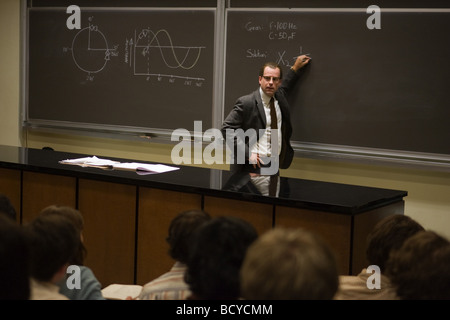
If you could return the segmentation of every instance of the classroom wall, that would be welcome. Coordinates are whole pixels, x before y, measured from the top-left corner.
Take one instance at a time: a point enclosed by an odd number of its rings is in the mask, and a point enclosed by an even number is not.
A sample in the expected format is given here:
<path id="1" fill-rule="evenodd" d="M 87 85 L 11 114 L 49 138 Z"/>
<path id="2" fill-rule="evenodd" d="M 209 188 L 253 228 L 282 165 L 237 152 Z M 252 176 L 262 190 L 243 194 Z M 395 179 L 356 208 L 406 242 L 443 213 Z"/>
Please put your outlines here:
<path id="1" fill-rule="evenodd" d="M 20 62 L 19 58 L 20 48 L 19 44 L 20 38 L 19 30 L 20 20 L 20 1 L 14 0 L 2 0 L 0 3 L 0 144 L 9 145 L 20 145 L 19 112 L 19 74 L 19 66 Z"/>
<path id="2" fill-rule="evenodd" d="M 20 98 L 20 0 L 0 0 L 0 7 L 0 144 L 7 145 L 40 148 L 50 146 L 59 151 L 75 152 L 106 157 L 117 157 L 166 163 L 170 163 L 170 155 L 173 145 L 145 142 L 119 140 L 67 134 L 32 131 L 22 133 L 19 120 Z M 405 200 L 405 213 L 423 224 L 426 228 L 435 230 L 450 239 L 450 173 L 408 167 L 355 163 L 337 161 L 296 158 L 290 169 L 283 171 L 282 175 L 291 177 L 385 188 L 405 190 L 409 192 Z"/>

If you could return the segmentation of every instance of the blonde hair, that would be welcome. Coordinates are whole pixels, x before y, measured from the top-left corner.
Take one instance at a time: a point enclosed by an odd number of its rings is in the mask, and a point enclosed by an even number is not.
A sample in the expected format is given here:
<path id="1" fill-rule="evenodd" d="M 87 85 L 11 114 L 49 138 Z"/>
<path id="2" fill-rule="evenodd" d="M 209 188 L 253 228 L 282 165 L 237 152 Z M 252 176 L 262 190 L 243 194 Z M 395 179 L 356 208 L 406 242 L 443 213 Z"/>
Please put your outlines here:
<path id="1" fill-rule="evenodd" d="M 319 299 L 332 299 L 338 288 L 338 276 L 337 265 L 334 253 L 320 237 L 313 233 L 303 229 L 295 229 L 275 228 L 265 233 L 250 246 L 247 252 L 241 271 L 242 296 L 246 299 L 262 300 Z"/>

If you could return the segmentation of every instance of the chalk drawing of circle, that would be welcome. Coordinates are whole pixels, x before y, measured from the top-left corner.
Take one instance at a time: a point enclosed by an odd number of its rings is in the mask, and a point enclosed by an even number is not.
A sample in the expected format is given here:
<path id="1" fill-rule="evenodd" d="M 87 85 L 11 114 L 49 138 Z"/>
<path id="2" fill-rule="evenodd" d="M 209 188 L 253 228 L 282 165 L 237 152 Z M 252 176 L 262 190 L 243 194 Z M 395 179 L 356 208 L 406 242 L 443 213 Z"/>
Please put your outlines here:
<path id="1" fill-rule="evenodd" d="M 72 55 L 75 63 L 79 69 L 88 73 L 96 73 L 101 71 L 106 65 L 109 59 L 109 52 L 107 40 L 101 31 L 90 26 L 80 30 L 75 36 L 72 43 Z"/>

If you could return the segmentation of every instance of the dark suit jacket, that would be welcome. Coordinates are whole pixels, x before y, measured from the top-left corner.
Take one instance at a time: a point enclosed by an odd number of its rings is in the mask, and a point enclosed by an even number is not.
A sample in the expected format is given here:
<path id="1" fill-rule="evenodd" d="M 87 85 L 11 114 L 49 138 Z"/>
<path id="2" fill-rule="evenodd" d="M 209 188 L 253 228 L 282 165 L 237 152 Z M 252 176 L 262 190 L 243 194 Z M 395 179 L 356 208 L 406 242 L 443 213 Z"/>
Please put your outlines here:
<path id="1" fill-rule="evenodd" d="M 258 89 L 245 96 L 239 98 L 236 102 L 234 107 L 224 121 L 222 128 L 222 135 L 226 140 L 226 129 L 243 129 L 244 132 L 250 129 L 256 129 L 256 139 L 259 140 L 259 136 L 260 130 L 266 128 L 266 117 L 262 100 Z M 292 134 L 292 128 L 290 116 L 289 105 L 287 99 L 288 95 L 293 88 L 299 76 L 295 71 L 290 69 L 281 85 L 275 93 L 275 97 L 278 102 L 282 115 L 282 144 L 279 162 L 279 168 L 284 169 L 288 168 L 292 161 L 294 154 L 290 141 Z M 238 135 L 234 140 L 233 145 L 229 145 L 230 148 L 233 148 L 235 157 L 237 154 L 237 145 L 245 145 L 245 160 L 248 165 L 249 145 L 248 141 L 242 141 Z"/>

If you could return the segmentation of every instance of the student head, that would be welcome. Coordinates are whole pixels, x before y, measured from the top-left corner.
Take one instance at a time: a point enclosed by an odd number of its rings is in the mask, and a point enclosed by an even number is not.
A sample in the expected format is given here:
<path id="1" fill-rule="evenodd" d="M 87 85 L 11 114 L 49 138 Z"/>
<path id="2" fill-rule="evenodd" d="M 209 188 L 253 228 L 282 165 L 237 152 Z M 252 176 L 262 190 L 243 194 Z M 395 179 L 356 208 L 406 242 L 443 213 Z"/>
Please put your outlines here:
<path id="1" fill-rule="evenodd" d="M 400 248 L 404 241 L 413 235 L 420 231 L 425 230 L 420 224 L 408 216 L 397 214 L 386 217 L 378 222 L 369 234 L 367 240 L 366 255 L 369 265 L 377 265 L 380 269 L 383 272 L 391 251 Z"/>
<path id="2" fill-rule="evenodd" d="M 169 255 L 175 260 L 183 263 L 187 262 L 189 256 L 191 240 L 193 232 L 201 225 L 210 220 L 210 215 L 202 210 L 191 210 L 182 212 L 173 219 L 169 227 L 167 241 L 170 247 L 169 250 Z"/>
<path id="3" fill-rule="evenodd" d="M 5 195 L 0 193 L 0 215 L 4 215 L 8 217 L 14 221 L 17 221 L 17 216 L 16 211 L 14 207 L 11 203 L 9 198 Z"/>
<path id="4" fill-rule="evenodd" d="M 253 300 L 329 300 L 333 298 L 338 288 L 338 275 L 337 264 L 334 253 L 322 239 L 315 234 L 303 229 L 287 229 L 278 227 L 261 235 L 248 249 L 241 271 L 241 285 L 243 298 Z"/>
<path id="5" fill-rule="evenodd" d="M 216 217 L 207 222 L 195 231 L 193 247 L 188 262 L 188 268 L 185 275 L 185 279 L 195 299 L 214 300 L 218 299 L 229 300 L 240 298 L 240 285 L 239 272 L 248 247 L 257 237 L 257 232 L 251 224 L 237 217 Z"/>
<path id="6" fill-rule="evenodd" d="M 28 300 L 30 296 L 29 269 L 29 252 L 26 240 L 23 233 L 22 227 L 9 217 L 0 215 L 0 296 L 0 300 Z"/>
<path id="7" fill-rule="evenodd" d="M 404 300 L 450 300 L 450 294 L 449 286 L 450 282 L 450 243 L 447 239 L 432 231 L 421 231 L 407 239 L 399 249 L 392 252 L 386 266 L 386 274 L 390 279 L 396 290 L 397 295 Z"/>
<path id="8" fill-rule="evenodd" d="M 77 253 L 74 256 L 70 263 L 74 265 L 83 265 L 84 261 L 87 251 L 83 243 L 83 234 L 82 234 L 84 227 L 84 219 L 80 211 L 74 208 L 67 206 L 52 205 L 43 209 L 40 213 L 41 216 L 56 215 L 64 217 L 68 219 L 73 225 L 78 233 L 80 238 L 80 242 Z"/>
<path id="9" fill-rule="evenodd" d="M 67 267 L 70 263 L 79 248 L 80 236 L 78 232 L 70 220 L 65 217 L 58 215 L 40 215 L 24 226 L 30 250 L 30 269 L 31 277 L 39 281 L 56 283 L 65 276 Z"/>

